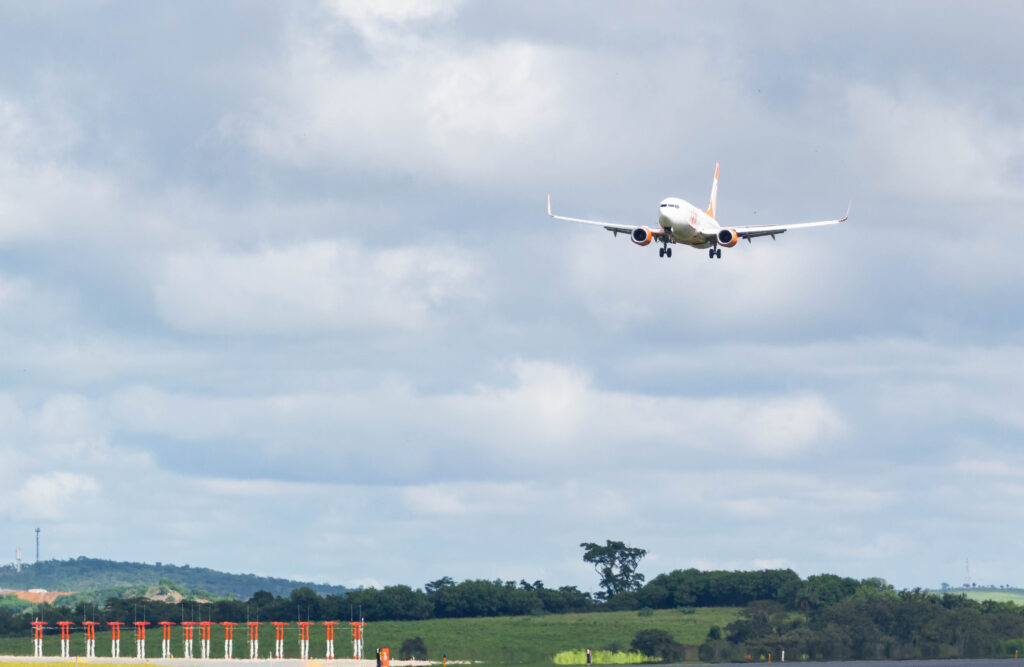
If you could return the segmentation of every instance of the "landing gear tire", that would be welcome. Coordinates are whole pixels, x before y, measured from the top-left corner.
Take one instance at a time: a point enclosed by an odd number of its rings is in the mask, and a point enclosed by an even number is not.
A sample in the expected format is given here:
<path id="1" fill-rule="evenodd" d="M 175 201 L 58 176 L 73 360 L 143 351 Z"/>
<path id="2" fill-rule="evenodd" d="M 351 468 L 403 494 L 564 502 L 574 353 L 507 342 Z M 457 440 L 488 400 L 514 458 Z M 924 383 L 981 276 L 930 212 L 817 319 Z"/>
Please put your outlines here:
<path id="1" fill-rule="evenodd" d="M 672 256 L 672 249 L 670 248 L 665 248 L 665 256 L 669 258 L 673 257 Z"/>
<path id="2" fill-rule="evenodd" d="M 715 250 L 716 249 L 713 248 L 709 249 L 709 257 L 710 259 L 714 259 L 715 257 Z"/>
<path id="3" fill-rule="evenodd" d="M 666 252 L 666 248 L 662 247 L 664 248 L 659 249 L 659 257 L 664 257 Z"/>
<path id="4" fill-rule="evenodd" d="M 721 249 L 717 249 L 715 252 L 716 258 L 720 259 L 721 257 Z"/>

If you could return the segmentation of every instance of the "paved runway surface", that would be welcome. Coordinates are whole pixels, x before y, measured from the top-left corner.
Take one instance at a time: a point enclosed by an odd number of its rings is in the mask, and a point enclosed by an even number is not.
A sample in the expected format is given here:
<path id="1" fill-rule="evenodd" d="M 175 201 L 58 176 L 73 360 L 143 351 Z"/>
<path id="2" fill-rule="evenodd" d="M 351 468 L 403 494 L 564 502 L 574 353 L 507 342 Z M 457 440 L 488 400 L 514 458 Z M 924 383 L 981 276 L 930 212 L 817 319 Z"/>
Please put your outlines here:
<path id="1" fill-rule="evenodd" d="M 142 660 L 135 658 L 119 658 L 99 657 L 91 659 L 79 658 L 65 658 L 49 656 L 41 658 L 36 658 L 29 656 L 0 656 L 0 662 L 13 662 L 66 663 L 70 661 L 85 664 L 89 663 L 106 664 L 147 664 L 180 667 L 184 665 L 215 665 L 223 667 L 227 664 L 252 665 L 259 665 L 263 667 L 328 667 L 333 664 L 337 667 L 376 667 L 376 659 L 364 660 L 340 659 L 329 661 L 318 659 L 305 660 L 295 659 L 265 659 L 261 660 L 233 659 L 187 659 L 182 658 L 166 659 L 151 658 Z M 442 663 L 433 661 L 419 660 L 413 661 L 391 659 L 391 667 L 425 667 Z M 448 660 L 448 664 L 465 664 L 465 662 Z"/>
<path id="2" fill-rule="evenodd" d="M 998 659 L 975 659 L 971 660 L 959 659 L 925 660 L 898 660 L 856 661 L 830 661 L 826 662 L 798 661 L 794 663 L 803 667 L 807 666 L 824 667 L 940 667 L 944 665 L 960 667 L 1012 667 L 1017 664 L 1012 658 L 1002 658 Z M 715 667 L 751 667 L 751 663 L 720 663 Z M 788 664 L 775 662 L 774 665 Z M 768 665 L 764 662 L 759 664 Z"/>

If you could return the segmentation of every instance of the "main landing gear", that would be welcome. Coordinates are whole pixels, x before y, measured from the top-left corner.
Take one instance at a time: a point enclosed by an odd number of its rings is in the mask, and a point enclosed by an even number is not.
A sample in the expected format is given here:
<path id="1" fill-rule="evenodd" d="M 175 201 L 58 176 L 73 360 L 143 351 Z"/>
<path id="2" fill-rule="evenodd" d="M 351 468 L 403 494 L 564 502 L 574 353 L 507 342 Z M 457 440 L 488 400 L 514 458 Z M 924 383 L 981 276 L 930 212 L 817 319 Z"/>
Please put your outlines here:
<path id="1" fill-rule="evenodd" d="M 660 249 L 659 250 L 659 257 L 666 257 L 671 258 L 672 254 L 672 249 L 666 246 Z"/>
<path id="2" fill-rule="evenodd" d="M 717 248 L 710 248 L 709 251 L 709 258 L 713 259 L 718 258 L 720 259 L 722 254 L 721 249 Z"/>

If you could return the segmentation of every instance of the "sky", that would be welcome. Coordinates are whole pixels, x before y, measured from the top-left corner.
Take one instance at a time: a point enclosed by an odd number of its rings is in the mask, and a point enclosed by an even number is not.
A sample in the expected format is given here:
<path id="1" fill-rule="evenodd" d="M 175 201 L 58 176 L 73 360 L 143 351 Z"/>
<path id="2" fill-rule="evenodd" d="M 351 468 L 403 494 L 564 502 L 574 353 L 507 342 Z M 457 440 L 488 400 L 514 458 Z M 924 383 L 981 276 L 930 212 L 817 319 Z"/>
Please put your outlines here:
<path id="1" fill-rule="evenodd" d="M 623 541 L 648 550 L 639 570 L 650 577 L 679 568 L 792 568 L 798 573 L 884 578 L 899 588 L 962 584 L 967 573 L 977 584 L 1019 584 L 1019 510 L 1024 497 L 1024 309 L 1021 304 L 1024 182 L 1023 8 L 1016 2 L 563 2 L 422 0 L 0 3 L 0 562 L 34 558 L 34 527 L 41 526 L 41 557 L 157 561 L 355 586 L 420 585 L 441 577 L 536 581 L 597 591 L 598 576 L 582 559 L 581 542 Z M 672 195 L 706 206 L 716 162 L 722 164 L 717 213 L 723 225 L 776 224 L 840 217 L 852 199 L 850 222 L 737 245 L 717 260 L 679 245 L 670 260 L 599 229 L 548 219 L 546 195 L 560 214 L 654 226 L 660 199 Z"/>

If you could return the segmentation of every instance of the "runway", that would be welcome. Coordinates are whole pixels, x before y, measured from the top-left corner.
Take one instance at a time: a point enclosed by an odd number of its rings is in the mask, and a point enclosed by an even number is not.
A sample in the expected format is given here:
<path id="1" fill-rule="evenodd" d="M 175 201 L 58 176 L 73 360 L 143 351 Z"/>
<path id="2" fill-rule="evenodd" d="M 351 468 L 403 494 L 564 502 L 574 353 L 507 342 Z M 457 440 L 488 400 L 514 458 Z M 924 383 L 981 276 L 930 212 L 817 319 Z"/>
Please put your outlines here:
<path id="1" fill-rule="evenodd" d="M 73 662 L 77 664 L 138 664 L 165 665 L 169 667 L 180 667 L 184 665 L 215 665 L 223 667 L 227 664 L 248 665 L 259 665 L 263 667 L 327 667 L 332 664 L 341 667 L 376 667 L 376 660 L 337 659 L 329 661 L 321 659 L 302 660 L 298 659 L 263 659 L 259 660 L 239 659 L 229 659 L 173 658 L 169 659 L 155 658 L 140 659 L 136 658 L 118 658 L 102 657 L 92 658 L 47 656 L 40 658 L 28 656 L 0 656 L 0 663 L 8 662 L 27 663 L 64 663 Z M 425 667 L 442 664 L 442 661 L 418 660 L 401 660 L 391 659 L 390 664 L 394 667 Z M 446 664 L 468 664 L 468 661 L 458 661 L 448 660 Z"/>

